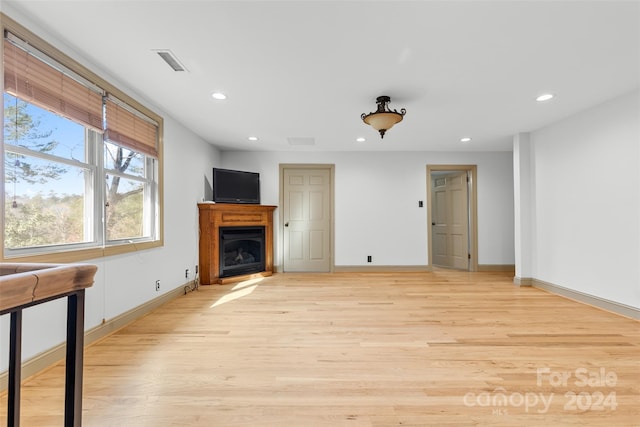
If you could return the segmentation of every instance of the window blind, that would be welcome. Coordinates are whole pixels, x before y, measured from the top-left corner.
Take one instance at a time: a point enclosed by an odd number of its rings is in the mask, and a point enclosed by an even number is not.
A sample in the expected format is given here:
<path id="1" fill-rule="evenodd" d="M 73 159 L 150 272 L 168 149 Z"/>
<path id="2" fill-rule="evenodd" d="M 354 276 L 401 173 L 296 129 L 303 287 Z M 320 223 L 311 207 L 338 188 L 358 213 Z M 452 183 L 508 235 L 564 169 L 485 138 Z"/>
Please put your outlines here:
<path id="1" fill-rule="evenodd" d="M 103 133 L 102 104 L 103 93 L 85 85 L 25 50 L 10 40 L 11 33 L 6 33 L 4 41 L 4 89 L 7 93 L 98 131 Z M 46 55 L 39 53 L 41 57 Z M 52 59 L 50 63 L 56 63 Z"/>
<path id="2" fill-rule="evenodd" d="M 122 146 L 158 159 L 158 124 L 150 118 L 121 101 L 109 93 L 105 99 L 106 123 L 106 128 L 105 139 Z"/>

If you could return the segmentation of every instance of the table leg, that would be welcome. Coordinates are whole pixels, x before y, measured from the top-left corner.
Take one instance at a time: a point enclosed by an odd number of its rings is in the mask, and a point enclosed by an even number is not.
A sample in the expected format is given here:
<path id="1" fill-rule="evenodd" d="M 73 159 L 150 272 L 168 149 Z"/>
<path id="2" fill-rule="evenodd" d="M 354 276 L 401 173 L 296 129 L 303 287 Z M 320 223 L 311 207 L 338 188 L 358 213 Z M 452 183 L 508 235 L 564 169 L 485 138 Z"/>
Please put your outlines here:
<path id="1" fill-rule="evenodd" d="M 81 290 L 73 294 L 68 297 L 67 318 L 67 336 L 66 359 L 65 388 L 65 421 L 64 425 L 67 427 L 79 427 L 82 423 L 82 406 L 83 364 L 84 338 L 84 317 L 85 291 Z"/>
<path id="2" fill-rule="evenodd" d="M 22 325 L 22 309 L 10 313 L 10 344 L 9 365 L 8 370 L 9 374 L 8 379 L 8 411 L 7 426 L 12 427 L 18 427 L 20 424 L 20 402 L 21 380 L 21 347 Z"/>

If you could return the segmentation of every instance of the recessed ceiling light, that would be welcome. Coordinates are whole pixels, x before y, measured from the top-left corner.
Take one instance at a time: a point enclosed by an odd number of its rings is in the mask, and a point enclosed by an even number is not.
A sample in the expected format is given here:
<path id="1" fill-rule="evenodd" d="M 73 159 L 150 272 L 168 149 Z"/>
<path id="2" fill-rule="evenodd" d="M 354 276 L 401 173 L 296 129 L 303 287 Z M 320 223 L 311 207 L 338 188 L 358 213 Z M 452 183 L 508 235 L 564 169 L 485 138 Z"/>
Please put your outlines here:
<path id="1" fill-rule="evenodd" d="M 360 142 L 364 142 L 367 140 L 363 137 L 359 137 L 355 139 L 357 140 L 355 141 Z"/>
<path id="2" fill-rule="evenodd" d="M 468 137 L 464 137 L 460 139 L 460 142 L 464 143 L 468 143 L 471 142 L 472 138 Z"/>
<path id="3" fill-rule="evenodd" d="M 248 140 L 253 141 L 258 141 L 259 138 L 255 136 L 250 136 L 249 135 Z"/>
<path id="4" fill-rule="evenodd" d="M 546 93 L 546 94 L 539 95 L 536 99 L 536 101 L 541 102 L 547 101 L 553 98 L 554 96 L 554 95 L 550 93 Z"/>
<path id="5" fill-rule="evenodd" d="M 224 100 L 228 97 L 223 93 L 219 92 L 215 92 L 211 94 L 214 99 L 220 100 Z"/>

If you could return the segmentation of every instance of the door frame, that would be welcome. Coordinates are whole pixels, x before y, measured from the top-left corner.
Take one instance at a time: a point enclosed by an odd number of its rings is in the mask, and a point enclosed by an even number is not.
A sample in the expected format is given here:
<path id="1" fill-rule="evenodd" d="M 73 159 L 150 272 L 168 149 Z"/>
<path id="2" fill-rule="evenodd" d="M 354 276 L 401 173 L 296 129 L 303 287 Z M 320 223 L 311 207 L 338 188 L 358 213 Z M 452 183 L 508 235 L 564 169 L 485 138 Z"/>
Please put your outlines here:
<path id="1" fill-rule="evenodd" d="M 432 219 L 432 180 L 431 178 L 432 172 L 440 171 L 463 172 L 467 172 L 469 179 L 469 205 L 467 214 L 467 218 L 469 227 L 469 249 L 471 257 L 468 271 L 474 272 L 478 271 L 478 236 L 477 232 L 478 228 L 477 211 L 477 165 L 427 165 L 427 226 L 428 256 L 428 265 L 433 268 L 433 254 L 431 229 Z"/>
<path id="2" fill-rule="evenodd" d="M 330 193 L 329 197 L 330 209 L 330 245 L 329 249 L 330 265 L 330 271 L 332 274 L 335 270 L 335 212 L 335 164 L 311 164 L 305 163 L 301 164 L 293 163 L 281 163 L 279 166 L 279 206 L 281 207 L 278 211 L 278 226 L 274 228 L 278 230 L 278 259 L 279 271 L 284 272 L 284 209 L 282 208 L 284 205 L 284 173 L 285 169 L 324 169 L 329 171 L 330 177 Z"/>

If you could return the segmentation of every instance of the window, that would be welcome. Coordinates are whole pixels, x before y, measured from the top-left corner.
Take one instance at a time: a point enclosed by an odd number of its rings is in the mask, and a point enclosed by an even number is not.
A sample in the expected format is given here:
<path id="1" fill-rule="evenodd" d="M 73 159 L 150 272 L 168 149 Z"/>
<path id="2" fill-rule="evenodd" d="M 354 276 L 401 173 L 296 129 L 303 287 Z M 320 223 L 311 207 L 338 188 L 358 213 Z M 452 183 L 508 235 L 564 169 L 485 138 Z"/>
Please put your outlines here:
<path id="1" fill-rule="evenodd" d="M 108 142 L 104 144 L 105 162 L 105 178 L 106 208 L 105 212 L 106 234 L 107 241 L 127 240 L 153 237 L 152 221 L 155 189 L 154 180 L 155 160 L 139 153 Z"/>
<path id="2" fill-rule="evenodd" d="M 161 173 L 159 151 L 162 123 L 160 118 L 32 35 L 28 42 L 12 33 L 3 16 L 4 38 L 3 151 L 4 159 L 3 258 L 43 261 L 58 261 L 55 255 L 65 254 L 63 260 L 78 260 L 161 245 Z M 23 36 L 26 31 L 13 22 Z"/>
<path id="3" fill-rule="evenodd" d="M 103 147 L 104 156 L 103 164 L 105 183 L 105 234 L 108 242 L 138 239 L 152 239 L 155 234 L 155 223 L 156 187 L 155 183 L 157 148 L 157 123 L 133 109 L 109 93 L 105 98 L 105 129 Z"/>
<path id="4" fill-rule="evenodd" d="M 86 128 L 40 108 L 9 94 L 4 93 L 4 153 L 5 187 L 4 246 L 7 253 L 29 250 L 33 252 L 47 246 L 95 243 L 95 237 L 92 229 L 93 207 L 90 202 L 93 198 L 92 191 L 96 168 L 87 161 L 87 149 L 85 141 Z"/>

